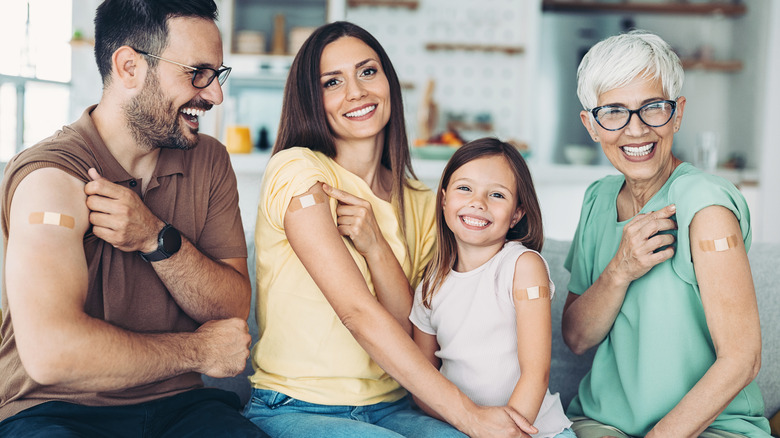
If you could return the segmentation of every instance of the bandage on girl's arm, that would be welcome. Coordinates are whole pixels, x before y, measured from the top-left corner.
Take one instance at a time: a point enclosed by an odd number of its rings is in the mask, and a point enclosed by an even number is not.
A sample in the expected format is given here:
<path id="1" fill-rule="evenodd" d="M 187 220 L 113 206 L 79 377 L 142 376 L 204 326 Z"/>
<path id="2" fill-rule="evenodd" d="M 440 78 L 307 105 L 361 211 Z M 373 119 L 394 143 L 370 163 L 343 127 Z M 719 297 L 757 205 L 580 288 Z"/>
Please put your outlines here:
<path id="1" fill-rule="evenodd" d="M 548 388 L 552 338 L 551 321 L 551 307 L 549 279 L 544 261 L 537 253 L 527 252 L 518 257 L 515 267 L 512 295 L 516 315 L 518 363 L 521 371 L 521 375 L 510 398 L 509 405 L 530 421 L 535 421 Z"/>
<path id="2" fill-rule="evenodd" d="M 532 286 L 527 288 L 515 289 L 513 291 L 513 298 L 516 300 L 532 300 L 542 298 L 550 299 L 550 290 L 548 286 Z"/>

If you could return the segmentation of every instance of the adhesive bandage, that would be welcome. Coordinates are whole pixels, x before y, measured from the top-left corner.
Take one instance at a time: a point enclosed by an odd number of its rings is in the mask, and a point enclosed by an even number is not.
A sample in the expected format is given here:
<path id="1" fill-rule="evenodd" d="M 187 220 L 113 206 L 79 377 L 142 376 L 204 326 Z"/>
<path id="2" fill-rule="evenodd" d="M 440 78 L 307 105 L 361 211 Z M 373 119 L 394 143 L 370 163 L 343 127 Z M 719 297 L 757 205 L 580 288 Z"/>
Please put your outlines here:
<path id="1" fill-rule="evenodd" d="M 699 243 L 701 251 L 710 252 L 714 251 L 718 252 L 725 251 L 729 249 L 734 248 L 738 246 L 738 241 L 736 235 L 731 235 L 724 238 L 712 240 L 700 240 Z"/>
<path id="2" fill-rule="evenodd" d="M 29 217 L 29 224 L 38 224 L 55 225 L 73 229 L 75 225 L 75 221 L 73 217 L 59 213 L 49 212 L 32 212 Z"/>
<path id="3" fill-rule="evenodd" d="M 301 196 L 292 200 L 289 206 L 288 211 L 295 211 L 313 206 L 313 205 L 326 203 L 328 201 L 328 197 L 326 195 L 319 193 L 315 194 L 309 194 Z"/>
<path id="4" fill-rule="evenodd" d="M 515 300 L 532 300 L 540 298 L 550 298 L 550 291 L 549 287 L 545 286 L 535 286 L 524 289 L 520 289 L 514 290 L 513 295 Z"/>

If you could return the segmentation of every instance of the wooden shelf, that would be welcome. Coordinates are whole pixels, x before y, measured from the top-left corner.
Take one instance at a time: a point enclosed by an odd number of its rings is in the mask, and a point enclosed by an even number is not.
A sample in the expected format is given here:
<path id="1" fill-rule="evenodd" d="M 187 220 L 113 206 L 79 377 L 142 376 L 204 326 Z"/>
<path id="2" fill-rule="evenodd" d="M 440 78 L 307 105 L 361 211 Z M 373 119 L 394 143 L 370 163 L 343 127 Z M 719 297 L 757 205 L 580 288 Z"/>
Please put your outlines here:
<path id="1" fill-rule="evenodd" d="M 712 60 L 688 59 L 681 59 L 682 64 L 684 69 L 689 70 L 704 70 L 724 72 L 736 72 L 742 70 L 742 62 L 738 60 L 724 60 L 720 61 Z"/>
<path id="2" fill-rule="evenodd" d="M 490 45 L 475 44 L 455 43 L 433 42 L 425 44 L 425 49 L 430 51 L 445 50 L 475 51 L 490 52 L 503 52 L 511 55 L 524 53 L 524 48 L 521 46 L 512 46 Z"/>
<path id="3" fill-rule="evenodd" d="M 363 6 L 376 6 L 397 7 L 406 8 L 412 10 L 416 10 L 419 6 L 419 0 L 347 0 L 347 6 L 351 8 Z"/>
<path id="4" fill-rule="evenodd" d="M 746 5 L 723 2 L 701 3 L 687 3 L 683 1 L 660 3 L 655 3 L 636 1 L 625 1 L 618 3 L 607 3 L 596 1 L 572 0 L 542 0 L 542 10 L 552 12 L 607 12 L 640 13 L 676 14 L 699 15 L 721 14 L 728 16 L 743 15 L 746 11 Z"/>
<path id="5" fill-rule="evenodd" d="M 70 45 L 74 47 L 79 46 L 89 46 L 94 47 L 94 43 L 95 45 L 94 39 L 90 38 L 79 38 L 75 39 L 71 39 L 69 42 Z"/>
<path id="6" fill-rule="evenodd" d="M 493 124 L 490 122 L 474 122 L 454 121 L 450 121 L 446 123 L 448 130 L 457 131 L 475 131 L 492 132 L 494 128 Z"/>

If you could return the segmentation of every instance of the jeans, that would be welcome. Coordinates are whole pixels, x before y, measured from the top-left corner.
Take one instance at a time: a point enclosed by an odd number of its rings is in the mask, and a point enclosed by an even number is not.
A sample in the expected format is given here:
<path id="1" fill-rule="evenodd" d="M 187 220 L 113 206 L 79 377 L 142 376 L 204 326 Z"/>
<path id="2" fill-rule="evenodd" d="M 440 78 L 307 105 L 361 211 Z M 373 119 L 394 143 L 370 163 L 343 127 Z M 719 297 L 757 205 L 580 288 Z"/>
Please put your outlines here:
<path id="1" fill-rule="evenodd" d="M 214 389 L 200 389 L 189 391 L 170 397 L 139 404 L 122 406 L 87 406 L 58 401 L 47 402 L 27 409 L 3 421 L 0 425 L 0 435 L 4 438 L 21 437 L 60 438 L 93 437 L 130 438 L 196 437 L 211 438 L 217 437 L 232 438 L 244 437 L 261 438 L 267 437 L 264 433 L 239 414 L 240 402 L 235 393 Z"/>
<path id="2" fill-rule="evenodd" d="M 428 416 L 423 412 L 412 408 L 408 396 L 398 401 L 365 406 L 321 405 L 304 402 L 275 391 L 254 388 L 249 402 L 244 409 L 244 416 L 273 438 L 292 437 L 362 438 L 367 437 L 377 438 L 406 437 L 433 438 L 463 438 L 467 436 L 448 424 Z"/>

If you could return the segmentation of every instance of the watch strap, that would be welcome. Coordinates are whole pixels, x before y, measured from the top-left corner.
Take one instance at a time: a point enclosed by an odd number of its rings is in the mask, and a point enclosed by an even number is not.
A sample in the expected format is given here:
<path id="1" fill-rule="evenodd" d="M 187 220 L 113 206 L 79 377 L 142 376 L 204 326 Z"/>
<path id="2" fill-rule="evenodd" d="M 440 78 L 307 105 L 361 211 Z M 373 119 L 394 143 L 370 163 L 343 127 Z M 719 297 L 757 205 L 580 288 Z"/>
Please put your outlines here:
<path id="1" fill-rule="evenodd" d="M 179 242 L 171 252 L 166 251 L 165 246 L 165 235 L 172 229 L 178 236 L 179 232 L 171 225 L 165 222 L 165 224 L 158 234 L 158 246 L 156 250 L 148 253 L 143 253 L 139 251 L 139 254 L 144 261 L 149 262 L 154 262 L 164 260 L 170 257 L 178 251 L 180 247 L 181 241 L 180 235 L 177 241 Z"/>

